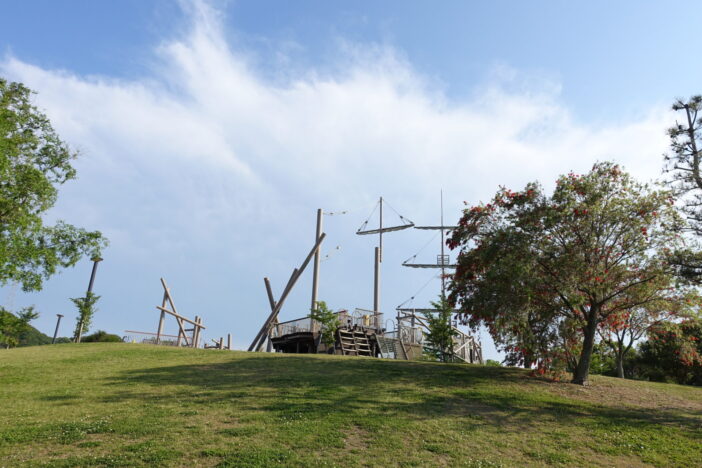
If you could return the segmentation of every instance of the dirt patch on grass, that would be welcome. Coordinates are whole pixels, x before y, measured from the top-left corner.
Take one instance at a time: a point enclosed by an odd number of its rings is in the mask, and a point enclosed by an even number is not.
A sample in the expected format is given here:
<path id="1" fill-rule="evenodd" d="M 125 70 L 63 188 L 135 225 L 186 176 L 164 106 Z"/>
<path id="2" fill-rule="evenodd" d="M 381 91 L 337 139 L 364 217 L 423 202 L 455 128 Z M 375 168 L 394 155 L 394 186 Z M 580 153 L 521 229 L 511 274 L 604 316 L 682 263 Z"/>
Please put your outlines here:
<path id="1" fill-rule="evenodd" d="M 354 425 L 342 430 L 343 435 L 344 449 L 351 451 L 357 450 L 359 451 L 368 449 L 368 441 L 370 437 L 369 432 L 358 426 Z"/>
<path id="2" fill-rule="evenodd" d="M 444 414 L 456 416 L 472 422 L 475 424 L 489 424 L 498 426 L 504 424 L 508 414 L 504 411 L 489 405 L 480 403 L 473 399 L 461 398 L 447 398 L 443 406 Z"/>
<path id="3" fill-rule="evenodd" d="M 597 378 L 592 385 L 586 387 L 563 382 L 549 382 L 534 380 L 535 384 L 552 394 L 564 397 L 612 407 L 634 407 L 640 409 L 667 410 L 681 411 L 691 413 L 695 413 L 702 418 L 702 399 L 692 399 L 685 396 L 670 392 L 665 392 L 658 388 L 635 381 L 617 381 L 613 379 Z"/>

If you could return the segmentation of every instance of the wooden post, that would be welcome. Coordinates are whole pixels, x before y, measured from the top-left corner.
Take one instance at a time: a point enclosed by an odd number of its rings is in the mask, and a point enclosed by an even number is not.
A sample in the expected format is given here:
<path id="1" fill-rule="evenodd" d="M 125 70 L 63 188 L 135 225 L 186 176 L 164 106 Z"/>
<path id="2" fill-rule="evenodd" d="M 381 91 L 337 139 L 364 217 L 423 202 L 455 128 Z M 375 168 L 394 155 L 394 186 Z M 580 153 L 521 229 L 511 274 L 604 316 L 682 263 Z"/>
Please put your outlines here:
<path id="1" fill-rule="evenodd" d="M 383 245 L 382 241 L 383 223 L 383 199 L 384 198 L 380 197 L 379 202 L 379 263 L 382 262 L 382 249 Z"/>
<path id="2" fill-rule="evenodd" d="M 272 322 L 277 316 L 285 300 L 304 270 L 311 260 L 315 252 L 319 247 L 326 236 L 326 234 L 322 233 L 302 264 L 299 269 L 294 270 L 286 288 L 277 303 L 274 312 L 273 310 L 250 346 L 248 350 L 251 351 L 255 349 L 260 350 L 265 342 L 265 338 Z"/>
<path id="3" fill-rule="evenodd" d="M 292 273 L 283 291 L 283 295 L 287 295 L 292 288 L 296 281 L 299 270 L 295 268 Z M 270 331 L 270 324 L 267 329 L 260 339 L 261 341 L 255 351 L 260 351 L 266 339 L 269 339 Z M 271 323 L 277 323 L 277 312 Z M 271 315 L 272 314 L 277 309 L 272 309 Z M 278 303 L 275 300 L 276 308 Z M 264 278 L 264 282 L 268 279 Z"/>
<path id="4" fill-rule="evenodd" d="M 278 302 L 273 301 L 276 305 L 274 309 L 272 309 L 271 314 L 268 321 L 264 324 L 265 330 L 263 327 L 259 332 L 260 335 L 263 332 L 262 336 L 255 338 L 261 342 L 259 342 L 255 349 L 255 350 L 260 352 L 267 338 L 270 342 L 270 336 L 271 324 L 277 323 L 278 306 Z M 299 270 L 295 268 L 292 273 L 287 284 L 283 292 L 284 295 L 287 295 L 294 285 L 296 281 Z M 268 280 L 267 278 L 264 278 L 264 282 Z M 272 320 L 269 319 L 273 316 Z M 275 316 L 272 315 L 275 313 Z"/>
<path id="5" fill-rule="evenodd" d="M 374 278 L 374 304 L 373 309 L 376 314 L 379 312 L 380 304 L 380 248 L 376 246 L 375 250 L 374 271 L 375 271 Z"/>
<path id="6" fill-rule="evenodd" d="M 165 319 L 165 315 L 166 315 L 164 311 L 161 311 L 157 333 L 156 340 L 156 344 L 160 344 L 160 337 L 163 332 L 163 330 Z M 162 307 L 165 308 L 167 301 L 167 296 L 165 292 L 164 293 L 162 301 Z"/>
<path id="7" fill-rule="evenodd" d="M 52 344 L 55 344 L 57 337 L 61 320 L 63 316 L 62 314 L 56 314 L 57 316 L 57 321 L 56 325 L 55 330 L 52 341 Z"/>
<path id="8" fill-rule="evenodd" d="M 194 325 L 193 326 L 192 332 L 191 343 L 192 347 L 195 348 L 197 347 L 197 334 L 198 330 L 199 318 L 198 316 L 195 316 L 194 320 L 196 324 Z"/>
<path id="9" fill-rule="evenodd" d="M 296 267 L 293 271 L 285 288 L 282 294 L 286 295 L 296 282 L 297 276 L 299 270 Z M 257 335 L 257 340 L 261 340 L 256 349 L 256 351 L 260 351 L 265 341 L 265 339 L 269 338 L 270 326 L 268 326 L 265 332 L 263 327 L 259 332 L 260 335 L 263 332 L 265 333 L 259 338 Z M 277 319 L 277 314 L 276 309 L 272 309 L 271 316 L 275 312 L 276 316 L 272 319 L 274 323 Z M 268 279 L 264 278 L 264 283 Z M 267 325 L 264 322 L 264 327 Z M 276 307 L 277 309 L 277 302 Z"/>
<path id="10" fill-rule="evenodd" d="M 93 265 L 89 282 L 88 290 L 87 291 L 85 300 L 87 301 L 88 298 L 92 292 L 93 287 L 96 274 L 97 267 L 99 262 L 103 259 L 99 257 L 95 257 L 91 260 L 93 261 Z M 79 328 L 77 336 L 75 342 L 80 344 L 82 337 L 83 329 L 84 325 L 82 315 L 79 322 Z"/>
<path id="11" fill-rule="evenodd" d="M 220 337 L 219 343 L 218 345 L 218 349 L 222 350 L 223 348 L 223 337 Z"/>
<path id="12" fill-rule="evenodd" d="M 182 324 L 178 318 L 176 318 L 176 322 L 178 323 L 179 327 L 178 337 L 177 342 L 177 347 L 180 347 L 181 345 L 182 339 L 184 338 L 185 332 L 184 332 Z"/>
<path id="13" fill-rule="evenodd" d="M 202 332 L 202 318 L 201 316 L 198 320 L 197 335 L 197 341 L 195 345 L 196 349 L 200 347 L 200 335 Z"/>
<path id="14" fill-rule="evenodd" d="M 264 280 L 271 310 L 271 311 L 275 310 L 276 304 L 273 294 L 269 279 L 266 277 Z M 266 352 L 272 352 L 272 343 L 270 335 L 270 331 L 267 338 L 267 345 Z M 274 321 L 273 326 L 277 326 L 278 322 L 277 317 Z"/>
<path id="15" fill-rule="evenodd" d="M 228 334 L 227 337 L 227 349 L 231 351 L 232 347 L 231 346 L 231 334 Z"/>
<path id="16" fill-rule="evenodd" d="M 315 251 L 314 258 L 313 271 L 312 292 L 311 305 L 310 310 L 312 311 L 317 309 L 318 293 L 318 284 L 320 264 L 320 246 Z M 317 209 L 317 217 L 315 239 L 315 243 L 319 238 L 322 231 L 323 213 L 322 209 Z M 314 333 L 315 323 L 310 317 L 310 331 Z"/>

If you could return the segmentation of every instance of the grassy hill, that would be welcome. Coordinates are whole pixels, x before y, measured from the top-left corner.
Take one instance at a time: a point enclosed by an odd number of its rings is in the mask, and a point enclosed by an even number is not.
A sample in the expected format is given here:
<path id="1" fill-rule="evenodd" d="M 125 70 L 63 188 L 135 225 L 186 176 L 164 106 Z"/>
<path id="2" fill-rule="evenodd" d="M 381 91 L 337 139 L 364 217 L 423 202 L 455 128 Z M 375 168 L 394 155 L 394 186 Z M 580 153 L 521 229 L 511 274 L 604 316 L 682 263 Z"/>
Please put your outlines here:
<path id="1" fill-rule="evenodd" d="M 702 389 L 595 377 L 591 388 L 538 380 L 517 369 L 321 356 L 287 355 L 165 348 L 145 345 L 96 343 L 56 345 L 0 351 L 0 467 L 31 466 L 343 466 L 457 466 L 480 467 L 517 466 L 700 466 L 702 458 Z"/>

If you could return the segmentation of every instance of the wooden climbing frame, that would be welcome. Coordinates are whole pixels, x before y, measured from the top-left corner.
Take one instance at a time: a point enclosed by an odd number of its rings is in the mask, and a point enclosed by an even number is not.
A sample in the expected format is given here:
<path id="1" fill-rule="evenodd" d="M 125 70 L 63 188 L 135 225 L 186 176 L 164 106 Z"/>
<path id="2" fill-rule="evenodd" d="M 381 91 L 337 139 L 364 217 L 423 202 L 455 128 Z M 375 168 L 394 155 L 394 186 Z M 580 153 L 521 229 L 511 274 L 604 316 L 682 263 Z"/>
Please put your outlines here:
<path id="1" fill-rule="evenodd" d="M 201 336 L 201 331 L 206 328 L 202 323 L 202 318 L 196 315 L 194 321 L 183 316 L 178 313 L 170 291 L 164 279 L 162 277 L 160 280 L 164 290 L 162 305 L 156 307 L 161 313 L 159 321 L 158 330 L 156 334 L 156 344 L 159 344 L 163 333 L 163 329 L 167 313 L 175 318 L 179 328 L 177 339 L 177 346 L 181 346 L 183 342 L 186 347 L 198 348 Z M 192 328 L 185 328 L 186 323 L 191 324 Z M 188 332 L 192 333 L 189 338 Z M 170 309 L 166 307 L 170 304 Z"/>

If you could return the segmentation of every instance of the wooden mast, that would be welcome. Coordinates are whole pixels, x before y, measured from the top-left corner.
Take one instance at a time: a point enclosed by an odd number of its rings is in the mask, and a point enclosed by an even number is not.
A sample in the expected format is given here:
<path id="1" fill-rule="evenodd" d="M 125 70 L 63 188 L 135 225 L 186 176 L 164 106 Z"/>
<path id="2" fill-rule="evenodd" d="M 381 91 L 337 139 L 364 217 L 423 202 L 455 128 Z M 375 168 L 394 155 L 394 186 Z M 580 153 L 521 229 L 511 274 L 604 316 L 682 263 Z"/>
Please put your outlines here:
<path id="1" fill-rule="evenodd" d="M 443 190 L 441 190 L 440 200 L 441 206 L 441 215 L 440 219 L 441 223 L 441 277 L 442 299 L 445 299 L 445 265 L 446 263 L 444 253 L 445 243 L 444 238 L 445 232 L 444 228 L 443 203 Z"/>
<path id="2" fill-rule="evenodd" d="M 310 311 L 313 311 L 317 309 L 318 295 L 318 287 L 320 264 L 320 251 L 321 247 L 318 247 L 315 252 L 313 264 L 313 270 L 312 293 Z M 317 213 L 315 243 L 317 243 L 322 233 L 323 210 L 318 208 Z M 310 331 L 314 332 L 315 325 L 314 320 L 310 317 Z"/>
<path id="3" fill-rule="evenodd" d="M 373 311 L 377 314 L 380 310 L 380 280 L 382 257 L 383 212 L 383 199 L 381 195 L 379 202 L 379 244 L 374 253 L 374 302 Z"/>
<path id="4" fill-rule="evenodd" d="M 374 314 L 377 318 L 381 308 L 380 299 L 380 286 L 381 266 L 383 254 L 383 233 L 407 229 L 413 227 L 415 224 L 398 213 L 391 207 L 390 207 L 400 218 L 403 224 L 392 226 L 384 227 L 383 223 L 384 199 L 380 196 L 376 209 L 379 205 L 379 225 L 378 229 L 366 229 L 368 223 L 375 213 L 375 208 L 369 217 L 355 233 L 359 235 L 370 235 L 379 234 L 378 245 L 374 250 L 374 279 L 373 310 Z"/>

